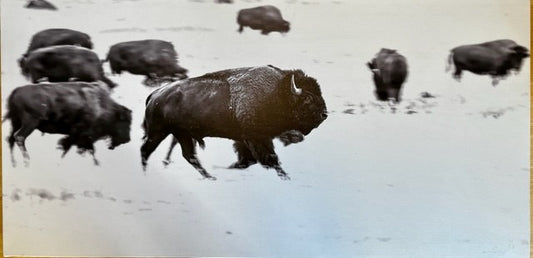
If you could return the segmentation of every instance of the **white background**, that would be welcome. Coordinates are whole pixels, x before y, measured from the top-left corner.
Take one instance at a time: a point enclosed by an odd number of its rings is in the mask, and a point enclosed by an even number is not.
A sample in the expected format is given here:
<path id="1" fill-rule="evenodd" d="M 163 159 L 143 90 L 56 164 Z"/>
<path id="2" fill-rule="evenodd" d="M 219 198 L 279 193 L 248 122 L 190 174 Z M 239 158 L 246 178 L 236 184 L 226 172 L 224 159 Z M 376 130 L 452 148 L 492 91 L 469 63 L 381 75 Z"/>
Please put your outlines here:
<path id="1" fill-rule="evenodd" d="M 448 1 L 351 1 L 345 0 L 323 1 L 237 1 L 232 5 L 216 4 L 212 1 L 114 0 L 55 0 L 58 11 L 31 10 L 23 8 L 24 0 L 2 0 L 1 4 L 2 66 L 2 115 L 5 111 L 5 100 L 14 88 L 28 83 L 22 75 L 16 61 L 26 49 L 33 34 L 46 28 L 61 27 L 84 31 L 92 37 L 97 54 L 103 59 L 111 45 L 123 41 L 153 38 L 172 41 L 179 55 L 179 64 L 188 69 L 191 77 L 227 68 L 272 64 L 284 69 L 302 69 L 320 83 L 330 113 L 327 120 L 301 143 L 287 147 L 276 141 L 276 150 L 292 181 L 281 181 L 274 172 L 255 165 L 243 171 L 223 169 L 236 160 L 230 140 L 206 138 L 206 150 L 198 150 L 203 165 L 218 181 L 202 180 L 198 172 L 182 158 L 177 147 L 172 164 L 165 168 L 161 162 L 170 142 L 164 141 L 150 158 L 146 174 L 141 171 L 140 154 L 144 100 L 152 89 L 141 85 L 142 77 L 128 74 L 109 76 L 119 84 L 111 97 L 133 110 L 132 141 L 110 152 L 102 140 L 96 144 L 96 154 L 102 166 L 93 166 L 90 156 L 80 156 L 73 150 L 62 160 L 55 144 L 60 136 L 35 132 L 26 140 L 32 164 L 12 168 L 5 137 L 10 131 L 9 121 L 2 124 L 4 240 L 5 255 L 46 255 L 123 256 L 132 255 L 334 257 L 527 257 L 529 249 L 529 58 L 525 62 L 522 72 L 492 87 L 490 78 L 465 72 L 460 83 L 443 70 L 449 50 L 458 45 L 508 38 L 529 48 L 529 1 L 510 0 Z M 409 75 L 403 94 L 404 99 L 396 113 L 374 100 L 371 74 L 365 64 L 383 47 L 396 49 L 408 59 Z M 246 28 L 242 34 L 237 33 L 236 13 L 238 9 L 273 3 L 291 23 L 291 31 L 284 35 L 274 32 L 267 36 Z M 426 91 L 438 97 L 422 100 L 419 94 Z M 21 152 L 15 148 L 15 158 L 22 164 Z"/>

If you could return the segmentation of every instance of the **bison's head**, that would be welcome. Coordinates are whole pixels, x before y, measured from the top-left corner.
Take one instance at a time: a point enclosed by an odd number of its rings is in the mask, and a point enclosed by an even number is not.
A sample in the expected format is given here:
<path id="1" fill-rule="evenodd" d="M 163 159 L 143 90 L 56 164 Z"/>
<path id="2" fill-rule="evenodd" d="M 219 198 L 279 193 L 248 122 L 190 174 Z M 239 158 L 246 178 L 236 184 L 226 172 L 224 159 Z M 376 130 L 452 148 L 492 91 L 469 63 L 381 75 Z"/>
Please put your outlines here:
<path id="1" fill-rule="evenodd" d="M 285 33 L 289 31 L 290 29 L 290 23 L 287 21 L 283 20 L 279 25 L 278 31 L 282 33 Z"/>
<path id="2" fill-rule="evenodd" d="M 512 47 L 508 54 L 508 61 L 511 69 L 516 71 L 520 71 L 522 64 L 524 59 L 530 56 L 528 49 L 522 46 L 519 45 Z"/>
<path id="3" fill-rule="evenodd" d="M 109 149 L 114 149 L 115 147 L 130 141 L 130 129 L 132 117 L 131 110 L 121 105 L 117 105 L 114 115 L 114 121 L 112 121 L 112 128 L 109 128 L 110 132 L 109 133 L 111 140 L 109 147 Z"/>
<path id="4" fill-rule="evenodd" d="M 174 74 L 174 77 L 178 80 L 180 80 L 188 78 L 187 74 L 188 72 L 188 70 L 178 65 L 176 65 L 176 70 Z"/>
<path id="5" fill-rule="evenodd" d="M 29 76 L 29 69 L 28 69 L 26 64 L 27 62 L 27 58 L 28 54 L 24 54 L 17 60 L 19 65 L 21 69 L 21 73 L 24 77 L 28 78 Z"/>
<path id="6" fill-rule="evenodd" d="M 319 126 L 327 117 L 327 110 L 325 102 L 321 95 L 320 87 L 315 79 L 307 76 L 301 70 L 297 70 L 287 75 L 286 75 L 282 82 L 285 88 L 290 90 L 292 111 L 292 116 L 294 120 L 295 129 L 306 135 L 310 133 L 315 128 Z"/>

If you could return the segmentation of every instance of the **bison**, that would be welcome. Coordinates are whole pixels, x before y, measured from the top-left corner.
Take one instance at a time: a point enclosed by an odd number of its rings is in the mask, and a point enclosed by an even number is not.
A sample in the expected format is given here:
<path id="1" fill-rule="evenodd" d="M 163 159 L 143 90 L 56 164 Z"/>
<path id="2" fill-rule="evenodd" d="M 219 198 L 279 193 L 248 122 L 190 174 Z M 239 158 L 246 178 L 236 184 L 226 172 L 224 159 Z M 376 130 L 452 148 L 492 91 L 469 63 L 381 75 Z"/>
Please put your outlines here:
<path id="1" fill-rule="evenodd" d="M 74 45 L 83 47 L 89 49 L 93 49 L 93 44 L 89 35 L 85 33 L 79 31 L 63 28 L 53 28 L 49 29 L 46 29 L 38 32 L 33 35 L 30 41 L 30 44 L 26 52 L 26 54 L 36 49 L 46 47 L 60 45 Z"/>
<path id="2" fill-rule="evenodd" d="M 15 142 L 22 152 L 25 165 L 29 164 L 29 157 L 25 144 L 26 138 L 36 129 L 44 133 L 62 134 L 67 136 L 59 140 L 59 144 L 63 151 L 63 157 L 72 146 L 77 146 L 80 153 L 87 151 L 91 154 L 96 165 L 98 165 L 96 158 L 93 143 L 102 138 L 110 138 L 109 150 L 130 141 L 131 111 L 110 98 L 108 88 L 100 83 L 70 82 L 63 83 L 47 83 L 27 85 L 16 88 L 9 96 L 7 100 L 7 112 L 3 120 L 11 120 L 12 132 L 7 139 L 11 153 L 12 162 L 15 166 L 15 160 L 13 154 L 13 147 Z"/>
<path id="3" fill-rule="evenodd" d="M 145 75 L 146 77 L 144 84 L 149 86 L 154 84 L 158 84 L 165 81 L 173 81 L 187 78 L 187 69 L 180 67 L 177 63 L 177 54 L 172 43 L 166 41 L 150 39 L 152 40 L 147 40 L 133 41 L 118 43 L 110 47 L 108 54 L 104 62 L 109 61 L 112 73 L 116 74 L 120 74 L 124 71 L 139 75 Z"/>
<path id="4" fill-rule="evenodd" d="M 243 9 L 238 12 L 237 18 L 237 22 L 239 26 L 238 32 L 241 33 L 246 25 L 247 26 L 254 30 L 261 30 L 261 33 L 265 35 L 273 31 L 277 31 L 281 33 L 287 33 L 290 29 L 290 23 L 282 18 L 281 13 L 279 9 L 273 6 L 269 5 L 265 5 L 247 9 Z"/>
<path id="5" fill-rule="evenodd" d="M 239 159 L 230 168 L 245 168 L 258 162 L 266 168 L 274 168 L 281 179 L 290 179 L 282 168 L 274 149 L 272 139 L 294 129 L 306 136 L 327 118 L 327 110 L 319 85 L 315 79 L 306 75 L 300 70 L 284 70 L 270 66 L 238 68 L 219 71 L 172 83 L 155 90 L 147 97 L 145 115 L 143 125 L 145 135 L 141 150 L 142 166 L 146 168 L 148 157 L 169 134 L 173 135 L 181 145 L 182 155 L 204 178 L 215 179 L 202 166 L 196 155 L 195 146 L 196 141 L 202 146 L 204 137 L 218 137 L 234 140 L 234 148 Z"/>
<path id="6" fill-rule="evenodd" d="M 20 67 L 23 69 L 23 60 L 27 57 L 29 53 L 37 49 L 47 47 L 59 45 L 73 45 L 80 46 L 85 48 L 92 49 L 93 48 L 93 44 L 89 35 L 85 33 L 78 31 L 69 29 L 61 28 L 54 28 L 50 29 L 46 29 L 38 32 L 31 37 L 30 43 L 27 50 L 18 61 Z"/>
<path id="7" fill-rule="evenodd" d="M 45 0 L 30 0 L 26 3 L 25 8 L 34 9 L 57 10 L 57 7 L 56 7 L 51 3 Z"/>
<path id="8" fill-rule="evenodd" d="M 96 53 L 91 50 L 78 46 L 63 45 L 59 46 L 54 46 L 38 49 L 31 52 L 21 60 L 22 74 L 28 78 L 34 83 L 45 80 L 52 82 L 83 81 L 86 82 L 102 81 L 107 84 L 109 88 L 113 88 L 117 85 L 104 75 L 103 68 Z"/>
<path id="9" fill-rule="evenodd" d="M 475 74 L 482 75 L 490 75 L 492 78 L 492 85 L 496 86 L 501 79 L 509 76 L 509 71 L 513 70 L 519 73 L 524 59 L 530 56 L 528 49 L 518 44 L 512 40 L 506 39 L 502 39 L 478 44 L 464 45 L 454 48 L 450 51 L 446 71 L 448 71 L 455 65 L 455 70 L 452 75 L 456 80 L 460 81 L 463 70 L 469 71 Z"/>
<path id="10" fill-rule="evenodd" d="M 373 78 L 376 89 L 375 92 L 376 98 L 381 101 L 389 101 L 400 102 L 400 95 L 402 86 L 406 79 L 408 74 L 408 68 L 406 58 L 400 54 L 396 50 L 390 49 L 382 48 L 371 61 L 366 64 L 373 73 Z"/>

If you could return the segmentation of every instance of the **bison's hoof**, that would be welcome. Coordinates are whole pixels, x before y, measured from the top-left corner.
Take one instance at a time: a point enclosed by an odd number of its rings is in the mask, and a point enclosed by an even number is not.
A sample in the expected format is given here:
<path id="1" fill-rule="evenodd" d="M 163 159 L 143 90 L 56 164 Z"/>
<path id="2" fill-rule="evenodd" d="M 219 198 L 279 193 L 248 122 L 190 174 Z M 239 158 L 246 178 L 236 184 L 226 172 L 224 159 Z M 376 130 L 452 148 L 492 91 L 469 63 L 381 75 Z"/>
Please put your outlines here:
<path id="1" fill-rule="evenodd" d="M 281 178 L 279 179 L 286 180 L 290 180 L 290 177 L 289 176 L 285 174 L 286 175 L 277 175 Z"/>
<path id="2" fill-rule="evenodd" d="M 210 175 L 206 176 L 202 179 L 205 179 L 213 181 L 217 180 L 217 178 Z"/>
<path id="3" fill-rule="evenodd" d="M 169 160 L 164 160 L 161 162 L 165 165 L 163 166 L 166 167 L 172 162 Z"/>

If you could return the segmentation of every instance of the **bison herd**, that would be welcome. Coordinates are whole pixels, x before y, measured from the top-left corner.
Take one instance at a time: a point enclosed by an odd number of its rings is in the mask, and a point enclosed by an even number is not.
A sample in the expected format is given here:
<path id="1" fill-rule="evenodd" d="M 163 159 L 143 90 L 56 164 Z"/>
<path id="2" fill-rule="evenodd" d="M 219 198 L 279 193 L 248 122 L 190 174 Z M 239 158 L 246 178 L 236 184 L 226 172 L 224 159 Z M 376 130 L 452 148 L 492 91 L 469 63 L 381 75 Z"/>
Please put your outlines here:
<path id="1" fill-rule="evenodd" d="M 144 170 L 150 155 L 168 135 L 172 135 L 173 140 L 165 162 L 169 162 L 173 147 L 180 143 L 183 158 L 193 166 L 204 178 L 216 179 L 204 169 L 196 155 L 196 145 L 205 146 L 203 137 L 219 137 L 233 140 L 238 160 L 229 167 L 242 169 L 257 163 L 267 168 L 273 168 L 281 179 L 290 179 L 282 167 L 274 150 L 273 139 L 278 138 L 286 145 L 299 142 L 327 118 L 327 108 L 317 81 L 300 70 L 285 70 L 271 65 L 265 66 L 236 68 L 213 72 L 194 78 L 188 78 L 186 69 L 177 64 L 178 56 L 172 43 L 155 39 L 121 42 L 111 46 L 104 61 L 92 51 L 93 45 L 90 36 L 82 32 L 58 27 L 37 32 L 32 38 L 27 50 L 18 61 L 22 74 L 34 83 L 16 88 L 7 99 L 7 111 L 3 120 L 11 120 L 12 132 L 7 138 L 14 166 L 13 148 L 15 144 L 19 147 L 27 165 L 29 157 L 24 140 L 36 129 L 44 133 L 66 135 L 57 142 L 64 155 L 75 145 L 80 153 L 87 151 L 92 155 L 94 163 L 98 165 L 93 144 L 99 139 L 109 139 L 109 149 L 130 142 L 131 110 L 115 102 L 111 97 L 114 87 L 119 86 L 104 75 L 103 64 L 108 61 L 112 74 L 120 74 L 124 71 L 137 75 L 145 76 L 144 84 L 148 86 L 160 86 L 147 97 L 143 123 L 144 141 L 140 149 L 142 166 Z M 476 44 L 459 46 L 450 51 L 447 70 L 455 67 L 453 77 L 459 81 L 463 70 L 482 75 L 491 75 L 494 86 L 512 70 L 519 72 L 524 58 L 529 57 L 528 49 L 509 39 L 505 39 Z M 376 98 L 381 101 L 400 102 L 402 86 L 408 75 L 408 66 L 406 58 L 394 49 L 382 48 L 367 64 L 373 76 Z M 238 31 L 242 32 L 245 26 L 265 34 L 275 31 L 283 33 L 290 31 L 290 23 L 283 19 L 278 8 L 269 5 L 240 10 L 237 15 Z"/>

